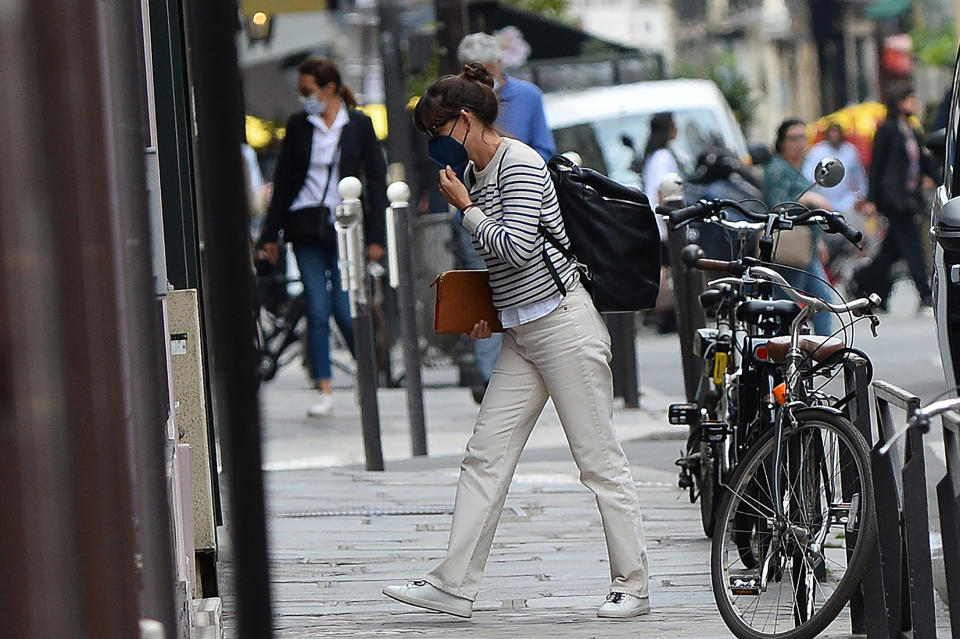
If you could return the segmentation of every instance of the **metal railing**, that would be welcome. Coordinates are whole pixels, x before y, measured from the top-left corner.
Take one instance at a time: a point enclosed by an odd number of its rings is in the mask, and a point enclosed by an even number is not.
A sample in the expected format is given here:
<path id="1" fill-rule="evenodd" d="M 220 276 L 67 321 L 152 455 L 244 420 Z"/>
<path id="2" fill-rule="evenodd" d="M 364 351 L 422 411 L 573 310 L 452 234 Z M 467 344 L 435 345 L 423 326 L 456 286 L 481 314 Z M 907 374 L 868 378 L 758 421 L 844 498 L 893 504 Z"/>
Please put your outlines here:
<path id="1" fill-rule="evenodd" d="M 873 381 L 877 416 L 878 439 L 871 454 L 878 532 L 877 549 L 867 568 L 864 583 L 872 585 L 871 592 L 863 594 L 870 610 L 883 609 L 885 616 L 871 615 L 866 618 L 867 637 L 901 637 L 904 632 L 911 631 L 913 639 L 936 638 L 936 632 L 932 562 L 930 545 L 924 450 L 921 431 L 915 428 L 909 430 L 901 445 L 890 447 L 884 455 L 880 449 L 897 434 L 900 422 L 894 420 L 892 406 L 904 412 L 906 421 L 921 407 L 920 397 L 882 380 Z"/>

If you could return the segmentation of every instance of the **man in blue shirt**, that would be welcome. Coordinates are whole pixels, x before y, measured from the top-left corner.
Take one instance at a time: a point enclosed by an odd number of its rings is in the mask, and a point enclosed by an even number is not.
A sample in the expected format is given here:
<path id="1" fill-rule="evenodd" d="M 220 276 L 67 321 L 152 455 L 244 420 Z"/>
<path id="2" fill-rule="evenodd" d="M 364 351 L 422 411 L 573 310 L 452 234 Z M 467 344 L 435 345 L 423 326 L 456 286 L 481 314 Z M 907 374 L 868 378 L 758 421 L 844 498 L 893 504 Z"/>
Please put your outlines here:
<path id="1" fill-rule="evenodd" d="M 474 33 L 464 37 L 458 47 L 458 59 L 461 64 L 481 62 L 494 75 L 494 90 L 498 97 L 500 110 L 495 124 L 502 131 L 532 147 L 547 161 L 555 154 L 555 146 L 552 133 L 546 122 L 541 91 L 534 84 L 511 77 L 505 73 L 501 55 L 501 49 L 496 37 L 483 33 Z"/>
<path id="2" fill-rule="evenodd" d="M 533 84 L 511 77 L 505 73 L 499 43 L 494 36 L 483 33 L 475 33 L 465 36 L 458 46 L 458 59 L 461 65 L 473 62 L 481 62 L 494 76 L 494 91 L 498 97 L 499 113 L 495 125 L 505 134 L 521 141 L 534 149 L 547 161 L 555 154 L 555 145 L 552 133 L 546 121 L 541 90 Z M 495 333 L 487 340 L 473 340 L 477 374 L 481 379 L 470 387 L 474 400 L 480 402 L 497 360 L 502 342 L 502 333 Z M 486 269 L 485 264 L 473 247 L 469 232 L 461 225 L 459 212 L 452 224 L 454 252 L 462 268 L 475 269 Z"/>

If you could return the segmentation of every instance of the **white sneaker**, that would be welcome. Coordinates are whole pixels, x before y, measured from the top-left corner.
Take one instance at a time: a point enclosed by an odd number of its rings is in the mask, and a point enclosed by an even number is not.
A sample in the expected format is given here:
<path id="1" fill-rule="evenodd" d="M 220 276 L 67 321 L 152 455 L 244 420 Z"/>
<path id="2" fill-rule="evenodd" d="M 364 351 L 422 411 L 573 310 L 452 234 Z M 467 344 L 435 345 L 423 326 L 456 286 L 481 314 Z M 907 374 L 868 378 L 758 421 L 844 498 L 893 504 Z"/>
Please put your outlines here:
<path id="1" fill-rule="evenodd" d="M 445 593 L 423 580 L 417 580 L 402 586 L 388 586 L 382 589 L 383 594 L 404 603 L 434 611 L 441 612 L 465 618 L 470 618 L 472 614 L 472 604 L 470 600 Z"/>
<path id="2" fill-rule="evenodd" d="M 605 601 L 599 608 L 596 615 L 601 618 L 611 618 L 624 619 L 650 613 L 649 597 L 640 597 L 625 593 L 613 591 L 608 594 Z"/>
<path id="3" fill-rule="evenodd" d="M 332 393 L 320 391 L 316 402 L 308 407 L 307 415 L 311 417 L 322 417 L 330 414 L 333 409 L 333 402 Z"/>

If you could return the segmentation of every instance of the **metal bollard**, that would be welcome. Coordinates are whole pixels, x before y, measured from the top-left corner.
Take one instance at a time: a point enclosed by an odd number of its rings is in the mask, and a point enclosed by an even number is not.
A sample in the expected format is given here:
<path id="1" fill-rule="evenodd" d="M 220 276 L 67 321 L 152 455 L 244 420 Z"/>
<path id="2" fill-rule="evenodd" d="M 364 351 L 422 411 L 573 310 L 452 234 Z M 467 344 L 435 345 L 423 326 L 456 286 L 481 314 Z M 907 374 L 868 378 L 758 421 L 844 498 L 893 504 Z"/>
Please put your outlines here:
<path id="1" fill-rule="evenodd" d="M 366 470 L 384 470 L 377 397 L 377 378 L 372 318 L 369 307 L 370 299 L 363 229 L 363 215 L 362 204 L 359 198 L 362 191 L 362 184 L 356 177 L 348 176 L 339 181 L 338 190 L 343 202 L 336 207 L 335 224 L 338 236 L 338 256 L 342 290 L 349 292 L 351 315 L 353 322 L 356 366 L 356 380 L 361 417 L 366 465 Z"/>
<path id="2" fill-rule="evenodd" d="M 410 189 L 404 181 L 396 181 L 388 187 L 387 194 L 391 207 L 387 217 L 388 259 L 390 270 L 390 284 L 398 290 L 398 304 L 403 344 L 404 370 L 404 385 L 406 394 L 412 451 L 414 456 L 428 455 L 427 448 L 417 321 L 417 297 L 415 287 L 415 272 L 412 247 L 413 239 L 410 227 L 408 204 Z"/>
<path id="3" fill-rule="evenodd" d="M 698 302 L 698 295 L 703 289 L 703 276 L 698 270 L 685 266 L 681 259 L 681 253 L 688 243 L 686 228 L 670 230 L 667 239 L 674 289 L 675 307 L 686 398 L 688 402 L 694 402 L 702 371 L 702 363 L 693 353 L 694 338 L 696 330 L 705 326 L 704 314 Z M 670 172 L 663 179 L 660 186 L 664 207 L 675 209 L 683 205 L 683 182 L 680 176 Z"/>

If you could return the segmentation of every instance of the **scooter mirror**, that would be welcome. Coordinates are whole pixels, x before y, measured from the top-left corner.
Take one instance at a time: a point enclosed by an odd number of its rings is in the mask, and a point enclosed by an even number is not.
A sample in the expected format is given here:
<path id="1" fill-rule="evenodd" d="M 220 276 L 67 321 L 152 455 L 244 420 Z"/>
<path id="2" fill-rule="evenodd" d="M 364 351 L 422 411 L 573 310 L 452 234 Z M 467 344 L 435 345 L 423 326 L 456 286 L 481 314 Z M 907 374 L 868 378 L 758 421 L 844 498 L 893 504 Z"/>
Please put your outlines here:
<path id="1" fill-rule="evenodd" d="M 823 157 L 814 170 L 814 178 L 816 183 L 821 187 L 830 188 L 837 186 L 842 180 L 845 173 L 845 169 L 841 161 L 834 157 Z"/>

